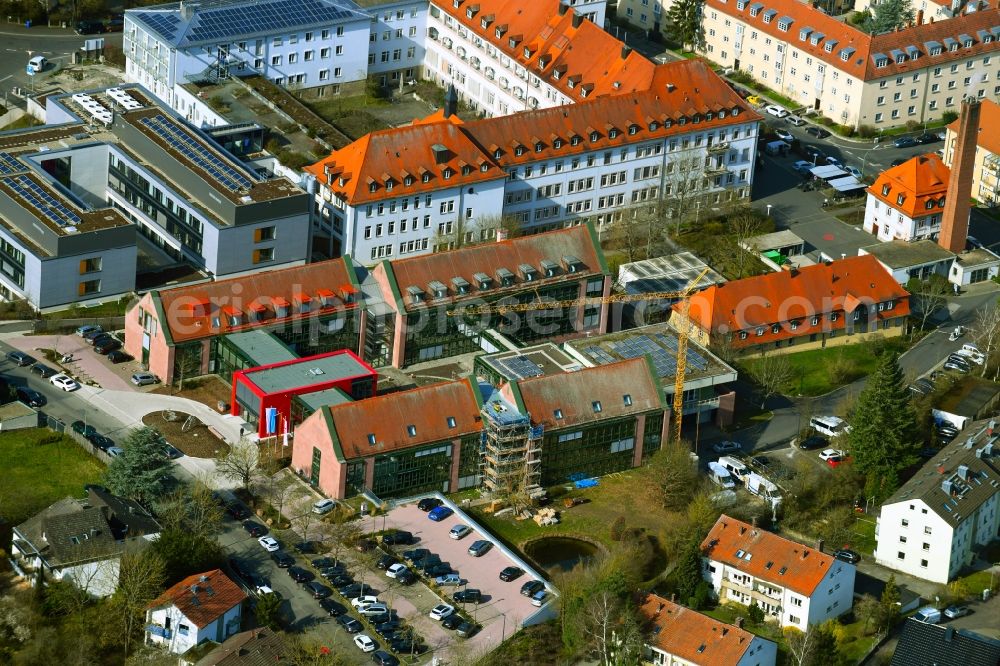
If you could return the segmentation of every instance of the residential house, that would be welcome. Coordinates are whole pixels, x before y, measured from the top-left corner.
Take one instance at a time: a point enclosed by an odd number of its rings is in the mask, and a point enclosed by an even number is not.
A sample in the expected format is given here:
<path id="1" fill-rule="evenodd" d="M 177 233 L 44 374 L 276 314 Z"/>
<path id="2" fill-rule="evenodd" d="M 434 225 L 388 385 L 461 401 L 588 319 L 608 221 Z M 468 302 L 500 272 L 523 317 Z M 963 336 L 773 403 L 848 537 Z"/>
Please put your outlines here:
<path id="1" fill-rule="evenodd" d="M 305 169 L 316 179 L 314 228 L 319 237 L 330 237 L 330 252 L 348 254 L 369 266 L 381 259 L 424 254 L 492 238 L 503 220 L 528 233 L 576 225 L 592 219 L 600 233 L 635 211 L 661 204 L 666 217 L 694 215 L 695 210 L 731 205 L 748 200 L 755 167 L 759 115 L 701 60 L 686 60 L 657 66 L 643 87 L 627 94 L 594 95 L 565 106 L 547 106 L 523 113 L 463 122 L 454 115 L 454 101 L 448 102 L 442 112 L 411 125 L 372 132 Z"/>
<path id="2" fill-rule="evenodd" d="M 653 594 L 648 594 L 639 609 L 639 613 L 647 629 L 647 636 L 644 646 L 643 663 L 659 666 L 775 666 L 777 655 L 777 645 L 772 641 L 758 636 L 740 627 L 727 624 Z"/>
<path id="3" fill-rule="evenodd" d="M 950 19 L 924 22 L 922 12 L 913 26 L 874 36 L 823 10 L 795 0 L 706 0 L 703 16 L 705 41 L 702 53 L 713 62 L 745 72 L 764 85 L 839 124 L 854 127 L 888 128 L 910 122 L 921 124 L 940 118 L 945 111 L 956 110 L 965 94 L 982 99 L 1000 94 L 1000 58 L 1000 11 L 983 3 L 970 4 L 964 12 Z"/>
<path id="4" fill-rule="evenodd" d="M 1000 105 L 993 99 L 983 99 L 980 114 L 980 120 L 977 133 L 973 180 L 971 194 L 981 205 L 990 206 L 1000 205 L 1000 135 L 996 128 L 1000 127 Z M 948 125 L 943 152 L 945 165 L 951 166 L 954 158 L 956 143 L 958 139 L 959 120 Z"/>
<path id="5" fill-rule="evenodd" d="M 722 514 L 701 544 L 704 568 L 703 572 L 721 603 L 733 602 L 748 606 L 755 600 L 768 617 L 783 627 L 794 627 L 804 632 L 811 626 L 846 614 L 852 609 L 856 569 L 854 565 L 839 560 L 814 548 L 797 543 Z"/>
<path id="6" fill-rule="evenodd" d="M 772 351 L 793 351 L 868 340 L 866 333 L 878 333 L 885 336 L 897 336 L 903 333 L 909 310 L 909 295 L 872 255 L 862 255 L 800 268 L 780 271 L 711 286 L 691 297 L 687 323 L 694 339 L 704 345 L 727 345 L 740 353 L 764 353 Z M 680 305 L 673 305 L 676 314 Z"/>
<path id="7" fill-rule="evenodd" d="M 935 153 L 912 158 L 902 164 L 883 171 L 867 189 L 867 198 L 863 228 L 883 242 L 895 240 L 912 241 L 922 239 L 936 239 L 940 229 L 951 171 Z"/>
<path id="8" fill-rule="evenodd" d="M 879 564 L 915 577 L 944 584 L 956 577 L 975 558 L 973 550 L 1000 537 L 1000 431 L 995 431 L 996 421 L 983 420 L 966 426 L 954 440 L 943 448 L 882 504 L 877 522 L 875 558 Z"/>
<path id="9" fill-rule="evenodd" d="M 965 629 L 957 629 L 950 625 L 935 625 L 909 618 L 905 621 L 889 666 L 911 666 L 915 664 L 933 664 L 937 666 L 992 666 L 1000 662 L 1000 641 Z"/>
<path id="10" fill-rule="evenodd" d="M 205 573 L 189 576 L 168 589 L 146 607 L 145 643 L 162 647 L 171 653 L 183 655 L 192 648 L 206 641 L 221 643 L 238 632 L 242 621 L 242 606 L 247 594 L 218 568 Z"/>
<path id="11" fill-rule="evenodd" d="M 286 643 L 283 632 L 276 632 L 266 627 L 260 627 L 235 634 L 220 643 L 209 640 L 189 649 L 180 660 L 182 666 L 270 666 L 291 657 L 292 651 Z"/>
<path id="12" fill-rule="evenodd" d="M 34 585 L 39 580 L 65 580 L 96 597 L 110 596 L 117 588 L 120 557 L 127 552 L 139 551 L 158 537 L 160 526 L 139 503 L 111 494 L 101 486 L 90 486 L 84 499 L 66 498 L 55 503 L 14 528 L 10 552 L 18 573 Z"/>

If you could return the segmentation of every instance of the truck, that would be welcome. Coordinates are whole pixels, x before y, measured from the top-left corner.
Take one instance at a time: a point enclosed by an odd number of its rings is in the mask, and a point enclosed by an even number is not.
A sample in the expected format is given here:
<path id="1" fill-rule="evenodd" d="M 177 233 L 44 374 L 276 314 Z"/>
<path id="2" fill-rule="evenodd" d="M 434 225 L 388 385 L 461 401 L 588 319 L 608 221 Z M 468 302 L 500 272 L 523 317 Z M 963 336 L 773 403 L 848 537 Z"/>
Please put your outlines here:
<path id="1" fill-rule="evenodd" d="M 751 472 L 747 477 L 745 481 L 746 489 L 751 493 L 765 500 L 774 510 L 780 505 L 782 498 L 777 486 L 772 482 L 756 472 Z"/>
<path id="2" fill-rule="evenodd" d="M 717 462 L 708 462 L 708 473 L 711 481 L 725 490 L 730 490 L 735 488 L 735 482 L 729 471 L 722 465 Z"/>

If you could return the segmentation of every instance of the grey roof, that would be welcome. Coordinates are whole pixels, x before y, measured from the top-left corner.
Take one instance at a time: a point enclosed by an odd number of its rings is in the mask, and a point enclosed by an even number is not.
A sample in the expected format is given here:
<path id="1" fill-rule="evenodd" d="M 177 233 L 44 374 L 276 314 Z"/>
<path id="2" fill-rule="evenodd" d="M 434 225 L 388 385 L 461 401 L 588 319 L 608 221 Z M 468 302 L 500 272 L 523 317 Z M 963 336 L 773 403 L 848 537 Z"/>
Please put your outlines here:
<path id="1" fill-rule="evenodd" d="M 317 29 L 353 21 L 370 21 L 370 17 L 351 1 L 345 0 L 217 0 L 210 2 L 174 3 L 127 11 L 125 16 L 146 28 L 172 47 L 184 47 L 201 44 L 230 43 L 255 37 L 288 34 L 302 30 Z"/>
<path id="2" fill-rule="evenodd" d="M 365 375 L 371 371 L 351 353 L 335 353 L 328 355 L 314 356 L 298 359 L 294 362 L 270 368 L 253 371 L 246 371 L 246 378 L 267 394 Z"/>
<path id="3" fill-rule="evenodd" d="M 951 526 L 955 527 L 971 516 L 978 507 L 1000 492 L 1000 432 L 995 432 L 989 427 L 991 422 L 979 421 L 965 428 L 953 441 L 943 448 L 907 482 L 887 499 L 884 505 L 900 503 L 919 499 Z"/>
<path id="4" fill-rule="evenodd" d="M 534 346 L 513 350 L 506 350 L 478 357 L 475 363 L 487 366 L 491 370 L 508 381 L 523 379 L 528 377 L 562 373 L 577 370 L 582 367 L 580 363 L 560 349 L 555 343 L 545 342 Z"/>
<path id="5" fill-rule="evenodd" d="M 225 340 L 238 349 L 248 358 L 258 365 L 263 365 L 285 361 L 296 360 L 297 356 L 274 335 L 261 329 L 255 329 L 247 331 L 225 335 Z"/>
<path id="6" fill-rule="evenodd" d="M 957 262 L 965 268 L 993 264 L 1000 262 L 1000 256 L 998 256 L 986 248 L 979 248 L 967 251 L 957 256 Z"/>
<path id="7" fill-rule="evenodd" d="M 937 409 L 973 419 L 982 418 L 994 412 L 983 412 L 991 409 L 1000 394 L 1000 385 L 982 378 L 971 376 L 962 377 L 933 407 Z"/>
<path id="8" fill-rule="evenodd" d="M 802 246 L 805 244 L 804 240 L 793 232 L 788 229 L 751 237 L 744 242 L 744 247 L 748 248 L 752 247 L 761 252 L 770 250 L 781 249 L 796 246 Z"/>
<path id="9" fill-rule="evenodd" d="M 340 389 L 335 387 L 324 390 L 301 394 L 294 396 L 313 411 L 318 411 L 324 407 L 329 406 L 352 402 L 352 398 Z"/>
<path id="10" fill-rule="evenodd" d="M 891 661 L 891 666 L 995 666 L 1000 660 L 1000 642 L 964 629 L 956 630 L 952 627 L 941 625 L 935 625 L 908 619 L 904 625 Z"/>
<path id="11" fill-rule="evenodd" d="M 911 242 L 897 240 L 879 243 L 862 248 L 863 252 L 874 256 L 883 264 L 892 269 L 900 269 L 955 259 L 955 255 L 928 238 Z"/>
<path id="12" fill-rule="evenodd" d="M 656 292 L 678 291 L 687 288 L 692 280 L 708 266 L 701 259 L 689 252 L 679 252 L 674 254 L 623 264 L 619 268 L 618 280 L 629 294 L 636 294 Z M 710 268 L 696 286 L 701 289 L 725 282 L 725 278 Z"/>

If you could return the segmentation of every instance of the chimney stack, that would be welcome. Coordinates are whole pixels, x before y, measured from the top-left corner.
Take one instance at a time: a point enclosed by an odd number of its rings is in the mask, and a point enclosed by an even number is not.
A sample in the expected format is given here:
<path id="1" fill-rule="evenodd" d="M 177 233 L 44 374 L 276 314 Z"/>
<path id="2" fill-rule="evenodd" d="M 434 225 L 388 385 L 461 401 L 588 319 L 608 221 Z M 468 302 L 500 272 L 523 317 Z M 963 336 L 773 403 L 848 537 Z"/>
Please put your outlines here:
<path id="1" fill-rule="evenodd" d="M 567 11 L 568 7 L 565 3 L 560 3 L 558 7 L 558 15 L 561 16 L 565 15 L 566 11 Z"/>
<path id="2" fill-rule="evenodd" d="M 449 85 L 444 96 L 443 105 L 443 114 L 446 119 L 457 114 L 457 106 L 458 100 L 456 91 L 453 84 L 449 84 Z"/>
<path id="3" fill-rule="evenodd" d="M 924 13 L 922 9 L 918 10 L 916 14 L 915 25 L 919 26 L 923 24 L 923 17 Z"/>
<path id="4" fill-rule="evenodd" d="M 579 28 L 585 18 L 581 14 L 574 13 L 572 20 L 572 24 L 573 28 Z"/>
<path id="5" fill-rule="evenodd" d="M 966 248 L 970 210 L 969 199 L 971 195 L 979 128 L 981 103 L 975 99 L 968 97 L 963 99 L 945 204 L 939 238 L 939 245 L 956 254 L 963 252 Z"/>

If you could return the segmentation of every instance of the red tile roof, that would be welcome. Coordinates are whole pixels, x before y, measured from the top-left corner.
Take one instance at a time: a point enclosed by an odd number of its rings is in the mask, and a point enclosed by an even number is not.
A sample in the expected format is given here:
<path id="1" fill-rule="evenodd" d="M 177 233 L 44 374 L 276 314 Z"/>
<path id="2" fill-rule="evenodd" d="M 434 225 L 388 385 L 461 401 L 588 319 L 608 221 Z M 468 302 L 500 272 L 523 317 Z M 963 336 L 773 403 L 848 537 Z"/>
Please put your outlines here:
<path id="1" fill-rule="evenodd" d="M 639 608 L 639 612 L 649 626 L 648 644 L 689 663 L 701 666 L 725 666 L 738 664 L 756 635 L 741 628 L 722 622 L 658 596 L 650 594 Z"/>
<path id="2" fill-rule="evenodd" d="M 801 336 L 817 331 L 843 328 L 846 318 L 840 313 L 836 322 L 831 322 L 823 315 L 816 326 L 811 323 L 811 316 L 853 311 L 860 302 L 866 300 L 872 303 L 894 301 L 893 309 L 875 312 L 879 320 L 907 316 L 909 312 L 908 292 L 890 275 L 874 256 L 863 255 L 789 271 L 781 271 L 712 286 L 692 296 L 688 318 L 703 330 L 723 334 L 747 331 L 749 336 L 741 341 L 735 334 L 731 343 L 738 347 Z M 765 328 L 764 336 L 756 336 L 755 327 Z M 771 332 L 774 324 L 782 325 L 777 333 Z M 797 321 L 797 329 L 791 330 L 790 324 Z"/>
<path id="3" fill-rule="evenodd" d="M 505 178 L 503 167 L 581 154 L 595 150 L 616 148 L 670 136 L 752 122 L 761 117 L 702 61 L 697 59 L 680 61 L 657 66 L 648 87 L 632 94 L 597 97 L 569 105 L 458 124 L 444 120 L 374 132 L 306 168 L 339 197 L 352 204 L 438 189 L 449 185 Z M 448 152 L 447 164 L 436 164 L 434 146 L 444 146 Z M 441 174 L 446 165 L 459 172 L 447 182 Z M 385 190 L 385 177 L 395 178 L 391 194 Z M 459 171 L 463 163 L 472 169 L 465 177 Z M 407 173 L 414 177 L 409 186 L 404 179 Z M 430 174 L 429 182 L 423 183 L 423 172 Z M 372 182 L 376 187 L 375 193 L 369 191 Z"/>
<path id="4" fill-rule="evenodd" d="M 663 391 L 644 357 L 627 360 L 580 370 L 576 372 L 547 375 L 520 380 L 516 385 L 526 411 L 531 417 L 532 422 L 554 428 L 577 425 L 597 420 L 620 418 L 663 408 Z M 558 408 L 561 416 L 557 417 L 555 413 Z"/>
<path id="5" fill-rule="evenodd" d="M 706 0 L 707 6 L 727 15 L 737 17 L 755 30 L 786 42 L 792 47 L 821 60 L 857 78 L 869 80 L 890 76 L 996 50 L 1000 33 L 1000 14 L 995 7 L 950 19 L 914 26 L 895 32 L 871 36 L 798 0 L 747 0 L 743 9 L 739 9 L 736 0 Z M 961 46 L 954 52 L 944 45 L 945 38 L 958 39 L 962 33 L 972 38 L 972 48 Z M 787 17 L 793 20 L 785 32 L 779 28 L 780 19 Z M 933 41 L 943 45 L 940 55 L 930 55 Z M 887 63 L 882 67 L 876 67 L 876 54 L 886 55 Z M 915 47 L 919 54 L 916 60 L 910 58 L 906 49 L 910 46 Z M 803 28 L 812 29 L 804 41 L 800 34 Z M 750 16 L 751 8 L 760 6 L 760 10 L 755 17 Z M 896 58 L 900 53 L 908 55 L 903 62 L 897 63 Z M 823 35 L 814 46 L 811 40 L 818 34 Z M 992 35 L 991 42 L 984 41 L 987 34 Z M 774 12 L 768 24 L 764 18 Z"/>
<path id="6" fill-rule="evenodd" d="M 350 270 L 344 259 L 335 259 L 306 265 L 269 271 L 265 270 L 237 277 L 158 291 L 166 321 L 159 324 L 169 326 L 174 343 L 206 338 L 220 334 L 248 330 L 258 326 L 274 323 L 274 305 L 288 305 L 299 291 L 314 297 L 308 314 L 299 314 L 296 307 L 288 316 L 290 320 L 314 316 L 318 313 L 344 308 L 343 295 L 356 293 Z M 223 306 L 243 312 L 241 324 L 232 327 L 221 313 Z M 332 289 L 338 294 L 330 301 L 331 305 L 323 309 L 319 295 Z M 250 321 L 246 314 L 250 310 L 270 316 L 259 323 Z M 215 315 L 220 317 L 220 327 L 213 327 L 212 319 Z M 352 302 L 345 306 L 349 309 L 356 307 Z"/>
<path id="7" fill-rule="evenodd" d="M 723 514 L 717 521 L 700 546 L 705 557 L 738 569 L 752 576 L 809 597 L 827 574 L 834 562 L 834 557 L 778 536 L 772 533 Z"/>
<path id="8" fill-rule="evenodd" d="M 196 626 L 202 628 L 217 620 L 230 610 L 244 601 L 248 597 L 239 586 L 228 578 L 221 570 L 217 569 L 203 574 L 196 574 L 186 578 L 168 589 L 146 607 L 153 609 L 174 605 Z"/>
<path id="9" fill-rule="evenodd" d="M 916 156 L 902 164 L 882 172 L 867 192 L 891 208 L 901 212 L 911 219 L 934 214 L 942 213 L 950 175 L 950 170 L 936 154 L 930 153 L 925 155 Z M 902 203 L 899 202 L 899 195 L 903 196 Z"/>
<path id="10" fill-rule="evenodd" d="M 1000 155 L 1000 104 L 990 99 L 986 99 L 982 101 L 980 112 L 980 125 L 977 146 L 995 155 Z M 957 134 L 960 120 L 956 120 L 947 128 Z M 985 131 L 989 127 L 993 127 L 993 130 Z"/>
<path id="11" fill-rule="evenodd" d="M 477 395 L 470 379 L 441 383 L 369 398 L 362 401 L 331 406 L 327 408 L 338 440 L 346 461 L 431 443 L 455 439 L 481 430 L 481 418 Z M 455 418 L 455 427 L 450 427 L 448 421 L 449 417 Z M 410 435 L 408 430 L 412 425 L 415 435 Z M 369 443 L 373 435 L 375 444 Z"/>
<path id="12" fill-rule="evenodd" d="M 527 283 L 518 267 L 527 264 L 534 268 L 536 272 L 530 286 L 539 286 L 567 280 L 568 274 L 579 280 L 589 275 L 602 275 L 604 270 L 601 251 L 587 224 L 566 229 L 466 247 L 455 250 L 390 261 L 384 261 L 375 269 L 387 274 L 396 284 L 404 307 L 409 310 L 418 307 L 408 288 L 417 287 L 424 292 L 420 304 L 439 304 L 471 299 L 488 298 L 494 300 L 506 292 L 523 291 Z M 437 281 L 447 287 L 447 298 L 435 299 L 429 283 Z M 559 265 L 555 276 L 547 278 L 540 264 L 545 258 Z M 513 276 L 513 285 L 503 288 L 497 275 L 498 269 L 507 269 Z M 460 278 L 468 283 L 468 294 L 459 296 L 453 278 Z M 569 274 L 564 257 L 574 257 L 580 261 L 574 273 Z M 480 289 L 480 282 L 475 276 L 481 272 L 491 279 L 488 289 Z M 392 293 L 384 293 L 383 297 L 390 303 L 397 301 Z"/>
<path id="13" fill-rule="evenodd" d="M 531 75 L 541 78 L 568 98 L 576 101 L 588 97 L 647 89 L 655 65 L 591 22 L 575 15 L 574 10 L 567 7 L 564 14 L 560 15 L 560 0 L 534 0 L 530 2 L 511 2 L 507 0 L 463 0 L 457 9 L 452 2 L 435 3 L 469 30 L 527 69 Z M 510 85 L 528 87 L 527 95 L 532 95 L 532 88 L 515 79 Z"/>

